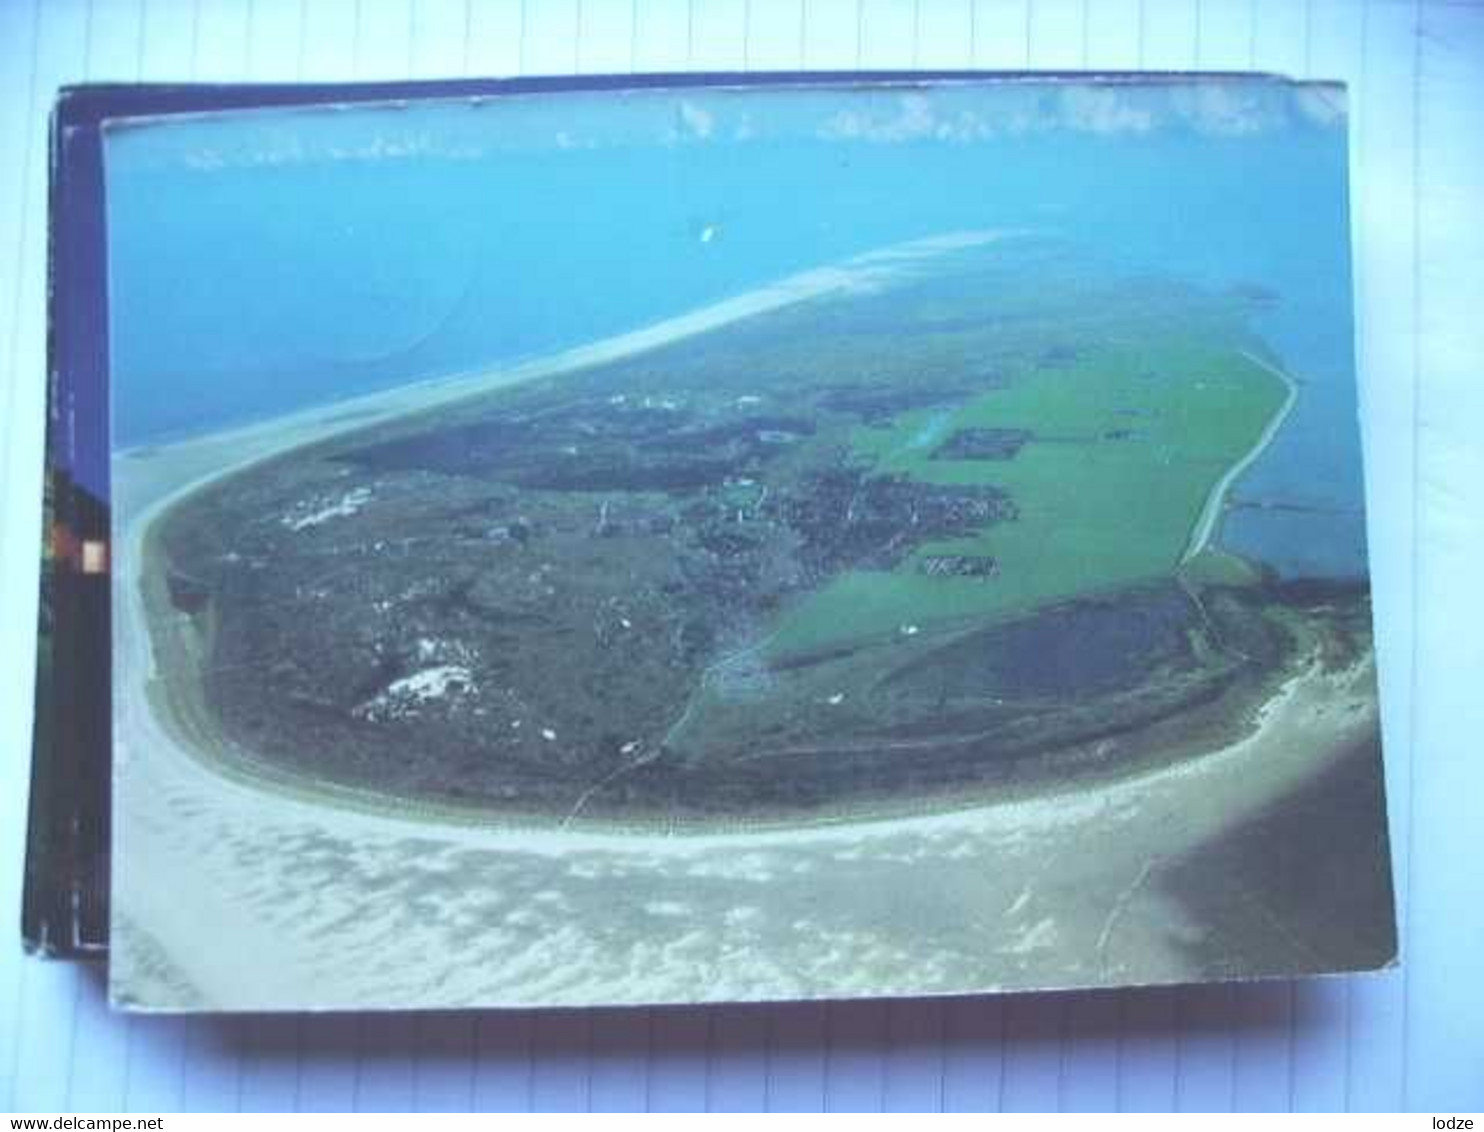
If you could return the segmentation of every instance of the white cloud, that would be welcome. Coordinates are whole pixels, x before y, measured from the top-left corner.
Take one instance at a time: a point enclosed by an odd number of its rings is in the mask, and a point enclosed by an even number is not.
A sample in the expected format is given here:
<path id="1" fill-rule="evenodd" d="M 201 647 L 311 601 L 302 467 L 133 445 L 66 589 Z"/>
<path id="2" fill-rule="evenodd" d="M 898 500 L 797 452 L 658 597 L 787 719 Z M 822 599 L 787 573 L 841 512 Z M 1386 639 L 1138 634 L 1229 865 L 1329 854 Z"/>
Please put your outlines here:
<path id="1" fill-rule="evenodd" d="M 1154 116 L 1146 106 L 1136 105 L 1136 99 L 1117 86 L 1067 85 L 1060 93 L 1058 112 L 1059 123 L 1068 129 L 1099 134 L 1145 133 L 1154 127 Z"/>
<path id="2" fill-rule="evenodd" d="M 1206 135 L 1229 137 L 1251 136 L 1286 126 L 1297 116 L 1326 126 L 1344 120 L 1344 90 L 1334 85 L 1287 87 L 1275 83 L 1211 81 L 1152 85 L 1116 83 L 1068 82 L 1054 86 L 1007 86 L 989 96 L 976 95 L 970 103 L 963 92 L 910 93 L 891 102 L 871 101 L 862 109 L 841 109 L 824 120 L 817 133 L 826 139 L 894 143 L 928 138 L 963 143 L 1057 130 L 1100 135 L 1135 135 L 1179 125 Z"/>
<path id="3" fill-rule="evenodd" d="M 958 142 L 968 142 L 980 140 L 993 136 L 996 131 L 983 116 L 971 110 L 962 110 L 957 113 L 940 119 L 935 129 L 935 136 L 943 140 Z"/>
<path id="4" fill-rule="evenodd" d="M 480 157 L 479 147 L 467 144 L 447 144 L 428 132 L 399 135 L 378 134 L 351 144 L 333 144 L 321 147 L 308 145 L 295 133 L 274 133 L 228 149 L 206 146 L 185 152 L 180 159 L 189 168 L 210 171 L 230 168 L 280 167 L 316 160 L 372 161 L 426 156 L 465 160 Z"/>
<path id="5" fill-rule="evenodd" d="M 823 102 L 824 108 L 798 116 L 704 99 L 669 96 L 634 103 L 643 114 L 595 134 L 562 121 L 516 118 L 517 130 L 491 132 L 478 123 L 452 131 L 388 117 L 354 133 L 312 119 L 286 126 L 275 120 L 229 141 L 215 136 L 171 157 L 197 170 L 287 165 L 324 160 L 475 159 L 491 151 L 512 147 L 590 148 L 659 138 L 669 144 L 703 141 L 745 142 L 764 137 L 789 137 L 803 130 L 825 139 L 888 144 L 932 140 L 955 145 L 1059 130 L 1092 135 L 1138 135 L 1174 126 L 1212 136 L 1243 137 L 1300 124 L 1342 127 L 1346 117 L 1345 89 L 1339 84 L 1286 85 L 1278 82 L 1209 80 L 1150 84 L 1109 82 L 1007 83 L 991 90 L 953 87 L 862 92 L 858 97 Z M 522 107 L 500 107 L 507 118 Z"/>
<path id="6" fill-rule="evenodd" d="M 1248 136 L 1262 132 L 1281 124 L 1283 120 L 1270 87 L 1226 82 L 1205 82 L 1176 87 L 1170 91 L 1170 105 L 1175 117 L 1202 133 L 1221 136 Z"/>
<path id="7" fill-rule="evenodd" d="M 1116 87 L 1068 83 L 1047 101 L 1036 92 L 1005 90 L 1003 98 L 980 99 L 973 107 L 962 105 L 962 99 L 937 99 L 921 94 L 904 95 L 888 109 L 843 110 L 826 119 L 819 132 L 826 139 L 896 143 L 930 138 L 955 143 L 971 143 L 999 136 L 1018 136 L 1058 128 L 1102 134 L 1146 132 L 1156 126 L 1156 114 Z"/>
<path id="8" fill-rule="evenodd" d="M 1294 105 L 1301 116 L 1318 125 L 1328 127 L 1343 124 L 1347 117 L 1347 93 L 1345 88 L 1338 84 L 1298 86 L 1294 95 Z"/>
<path id="9" fill-rule="evenodd" d="M 863 140 L 877 142 L 901 142 L 932 136 L 935 124 L 930 100 L 924 95 L 910 94 L 901 97 L 895 106 L 887 110 L 847 110 L 839 111 L 823 123 L 820 132 L 826 138 L 845 140 Z"/>
<path id="10" fill-rule="evenodd" d="M 186 152 L 182 159 L 186 167 L 199 170 L 210 171 L 221 169 L 227 166 L 228 162 L 219 151 L 211 147 L 204 147 L 193 151 Z"/>
<path id="11" fill-rule="evenodd" d="M 923 94 L 908 94 L 900 97 L 894 105 L 880 109 L 839 111 L 824 122 L 819 132 L 822 137 L 834 140 L 860 140 L 882 143 L 897 143 L 931 138 L 959 142 L 979 140 L 993 135 L 994 131 L 988 120 L 976 111 L 967 108 L 948 113 L 939 113 L 934 107 L 934 100 Z"/>
<path id="12" fill-rule="evenodd" d="M 703 107 L 688 100 L 682 100 L 678 109 L 681 135 L 703 140 L 711 137 L 715 128 L 715 121 L 713 115 Z"/>

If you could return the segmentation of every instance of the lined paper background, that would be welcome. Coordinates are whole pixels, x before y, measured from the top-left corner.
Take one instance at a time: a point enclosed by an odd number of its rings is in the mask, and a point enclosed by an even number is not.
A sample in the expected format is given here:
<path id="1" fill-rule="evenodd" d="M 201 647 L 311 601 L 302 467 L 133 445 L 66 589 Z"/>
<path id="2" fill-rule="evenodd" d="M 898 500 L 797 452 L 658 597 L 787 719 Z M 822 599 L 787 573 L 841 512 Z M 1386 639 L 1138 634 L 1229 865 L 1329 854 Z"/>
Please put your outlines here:
<path id="1" fill-rule="evenodd" d="M 0 909 L 0 1108 L 39 1110 L 604 1108 L 1479 1109 L 1484 1107 L 1484 608 L 1475 590 L 1484 572 L 1484 92 L 1484 0 L 397 0 L 0 0 Z M 44 386 L 47 114 L 58 84 L 110 80 L 318 80 L 676 70 L 895 68 L 1263 69 L 1350 83 L 1359 343 L 1392 829 L 1405 966 L 1384 976 L 1136 992 L 756 1008 L 175 1019 L 110 1015 L 100 972 L 22 957 L 17 930 L 29 741 Z"/>

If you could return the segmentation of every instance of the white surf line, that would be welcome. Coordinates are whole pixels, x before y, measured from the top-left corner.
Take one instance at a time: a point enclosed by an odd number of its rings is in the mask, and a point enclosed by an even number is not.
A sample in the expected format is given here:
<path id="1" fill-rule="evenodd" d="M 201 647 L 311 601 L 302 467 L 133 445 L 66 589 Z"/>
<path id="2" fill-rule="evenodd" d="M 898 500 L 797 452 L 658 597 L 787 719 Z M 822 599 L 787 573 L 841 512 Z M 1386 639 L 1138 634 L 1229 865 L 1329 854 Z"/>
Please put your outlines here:
<path id="1" fill-rule="evenodd" d="M 1240 350 L 1241 356 L 1285 381 L 1287 393 L 1284 403 L 1271 419 L 1251 449 L 1213 486 L 1178 564 L 1184 565 L 1206 549 L 1215 534 L 1216 528 L 1225 510 L 1228 494 L 1235 483 L 1264 452 L 1288 417 L 1298 397 L 1298 383 L 1290 374 L 1246 350 Z"/>

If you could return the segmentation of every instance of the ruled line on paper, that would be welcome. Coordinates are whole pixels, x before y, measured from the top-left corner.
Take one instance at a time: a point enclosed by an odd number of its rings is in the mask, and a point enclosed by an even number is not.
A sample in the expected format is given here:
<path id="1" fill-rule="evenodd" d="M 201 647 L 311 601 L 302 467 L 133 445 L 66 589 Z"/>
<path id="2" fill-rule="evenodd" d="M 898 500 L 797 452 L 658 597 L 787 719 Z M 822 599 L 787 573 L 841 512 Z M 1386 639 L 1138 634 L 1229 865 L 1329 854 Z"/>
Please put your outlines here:
<path id="1" fill-rule="evenodd" d="M 875 1045 L 883 1103 L 891 1088 L 931 1106 L 1038 1098 L 1072 1105 L 1097 1095 L 1074 1071 L 1085 1064 L 1116 1103 L 1165 1098 L 1183 1105 L 1241 1105 L 1280 1094 L 1291 1104 L 1336 1096 L 1348 1104 L 1368 1087 L 1357 1067 L 1367 1043 L 1395 1041 L 1404 1061 L 1392 1102 L 1407 1101 L 1417 1071 L 1409 973 L 1403 968 L 1399 1019 L 1389 1008 L 1390 987 L 1372 982 L 1179 994 L 1167 1014 L 1119 995 L 1110 1008 L 1073 999 L 1016 1006 L 1008 1033 L 1004 1000 L 901 1009 Z M 605 0 L 577 0 L 574 20 L 532 18 L 545 0 L 469 0 L 435 23 L 424 6 L 363 0 L 166 7 L 137 1 L 8 5 L 7 24 L 27 32 L 0 45 L 4 89 L 25 112 L 3 114 L 3 129 L 20 132 L 21 159 L 5 177 L 19 208 L 0 299 L 10 310 L 0 427 L 8 427 L 41 347 L 37 286 L 45 243 L 37 238 L 45 110 L 56 85 L 81 78 L 272 79 L 275 58 L 289 57 L 295 77 L 345 77 L 334 60 L 349 57 L 349 74 L 383 77 L 387 59 L 412 74 L 471 73 L 512 45 L 481 38 L 480 29 L 514 26 L 514 71 L 527 74 L 531 61 L 567 59 L 578 70 L 608 46 L 588 38 L 607 16 Z M 535 1029 L 496 1015 L 438 1033 L 436 1057 L 424 1051 L 430 1027 L 363 1018 L 359 1037 L 312 1019 L 275 1029 L 204 1020 L 127 1020 L 102 1011 L 96 979 L 23 961 L 11 941 L 0 959 L 0 1006 L 4 1086 L 11 1108 L 39 1102 L 66 1111 L 76 1098 L 128 1108 L 131 1098 L 233 1106 L 287 1097 L 294 1107 L 313 1107 L 317 1096 L 406 1103 L 464 1094 L 485 1107 L 536 1103 L 557 1067 L 533 1056 Z M 1367 232 L 1379 207 L 1366 172 L 1402 144 L 1371 151 L 1367 74 L 1408 54 L 1407 222 L 1408 305 L 1394 332 L 1408 338 L 1412 483 L 1422 471 L 1414 427 L 1427 407 L 1423 386 L 1425 180 L 1430 167 L 1421 132 L 1427 79 L 1422 26 L 1432 6 L 1423 1 L 1294 5 L 1263 0 L 1106 4 L 1076 0 L 1077 20 L 1053 0 L 914 0 L 905 59 L 872 21 L 900 18 L 893 4 L 808 0 L 789 10 L 787 36 L 803 66 L 834 57 L 813 29 L 834 26 L 855 60 L 904 65 L 940 57 L 924 29 L 967 23 L 967 59 L 1037 66 L 1071 57 L 1084 66 L 1213 65 L 1237 58 L 1259 68 L 1323 74 L 1324 28 L 1354 28 L 1362 41 L 1350 98 L 1357 109 L 1357 214 Z M 761 1048 L 759 1086 L 817 1096 L 823 1106 L 859 1082 L 821 1049 L 842 1050 L 850 1011 L 825 1011 L 825 1025 L 799 1017 L 801 1032 L 820 1031 L 822 1044 L 799 1052 L 759 1035 L 788 1032 L 776 1015 L 721 1010 L 688 1031 L 705 1049 L 699 1066 L 654 1029 L 653 1015 L 607 1016 L 575 1055 L 584 1100 L 597 1101 L 602 1057 L 635 1056 L 630 1040 L 642 1017 L 647 1088 L 715 1101 L 753 1095 L 744 1077 L 727 1078 L 727 1069 Z M 1419 766 L 1406 748 L 1421 709 L 1419 638 L 1412 634 L 1403 748 L 1387 754 L 1400 765 L 1405 797 L 1393 799 L 1404 894 L 1414 884 Z M 644 24 L 683 37 L 686 65 L 696 66 L 697 30 L 716 9 L 700 1 L 618 0 L 626 9 L 628 69 L 645 59 Z M 769 5 L 741 0 L 743 33 L 731 61 L 743 69 L 772 61 L 760 53 Z M 1123 56 L 1113 56 L 1088 21 L 1114 9 L 1136 25 Z M 1360 238 L 1357 265 L 1364 311 L 1379 294 L 1379 251 Z M 1409 573 L 1414 626 L 1422 617 L 1422 539 L 1413 537 Z M 6 586 L 26 577 L 12 540 L 0 537 Z M 1015 1027 L 1045 1027 L 1049 1018 L 1056 1036 L 1044 1049 L 1016 1039 Z M 1235 1014 L 1231 1040 L 1203 1043 L 1196 1034 Z M 1372 32 L 1373 20 L 1396 24 L 1398 12 L 1409 15 L 1409 38 Z M 1335 1030 L 1306 1031 L 1306 1017 L 1329 1010 L 1340 1020 Z M 130 51 L 117 52 L 104 28 L 135 28 Z M 5 483 L 14 482 L 21 447 L 6 441 Z M 1284 1010 L 1278 994 L 1288 996 L 1280 1037 L 1253 1037 Z M 284 1054 L 291 1045 L 293 1074 L 274 1077 L 268 1062 Z M 705 38 L 708 64 L 725 62 L 716 37 Z M 24 776 L 24 757 L 7 753 L 6 773 Z M 37 1076 L 38 1048 L 61 1060 Z M 1085 1035 L 1112 1027 L 1107 1046 L 1095 1047 Z M 1359 1016 L 1397 1031 L 1361 1033 Z M 1403 918 L 1408 943 L 1429 927 Z M 1413 535 L 1425 526 L 1414 500 Z"/>

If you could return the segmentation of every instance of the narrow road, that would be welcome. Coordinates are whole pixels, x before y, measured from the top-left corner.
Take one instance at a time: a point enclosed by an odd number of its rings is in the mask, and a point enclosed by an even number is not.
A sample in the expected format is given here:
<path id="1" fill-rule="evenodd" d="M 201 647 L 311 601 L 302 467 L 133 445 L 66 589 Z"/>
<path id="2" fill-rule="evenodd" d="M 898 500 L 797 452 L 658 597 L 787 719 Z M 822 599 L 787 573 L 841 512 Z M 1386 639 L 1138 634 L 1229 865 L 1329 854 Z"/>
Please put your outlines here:
<path id="1" fill-rule="evenodd" d="M 1296 402 L 1298 394 L 1298 383 L 1291 375 L 1244 349 L 1241 354 L 1254 364 L 1281 378 L 1287 387 L 1287 395 L 1283 404 L 1271 419 L 1251 449 L 1213 486 L 1179 561 L 1179 565 L 1183 565 L 1205 550 L 1213 538 L 1226 506 L 1228 493 L 1235 483 L 1264 452 L 1286 420 Z"/>

